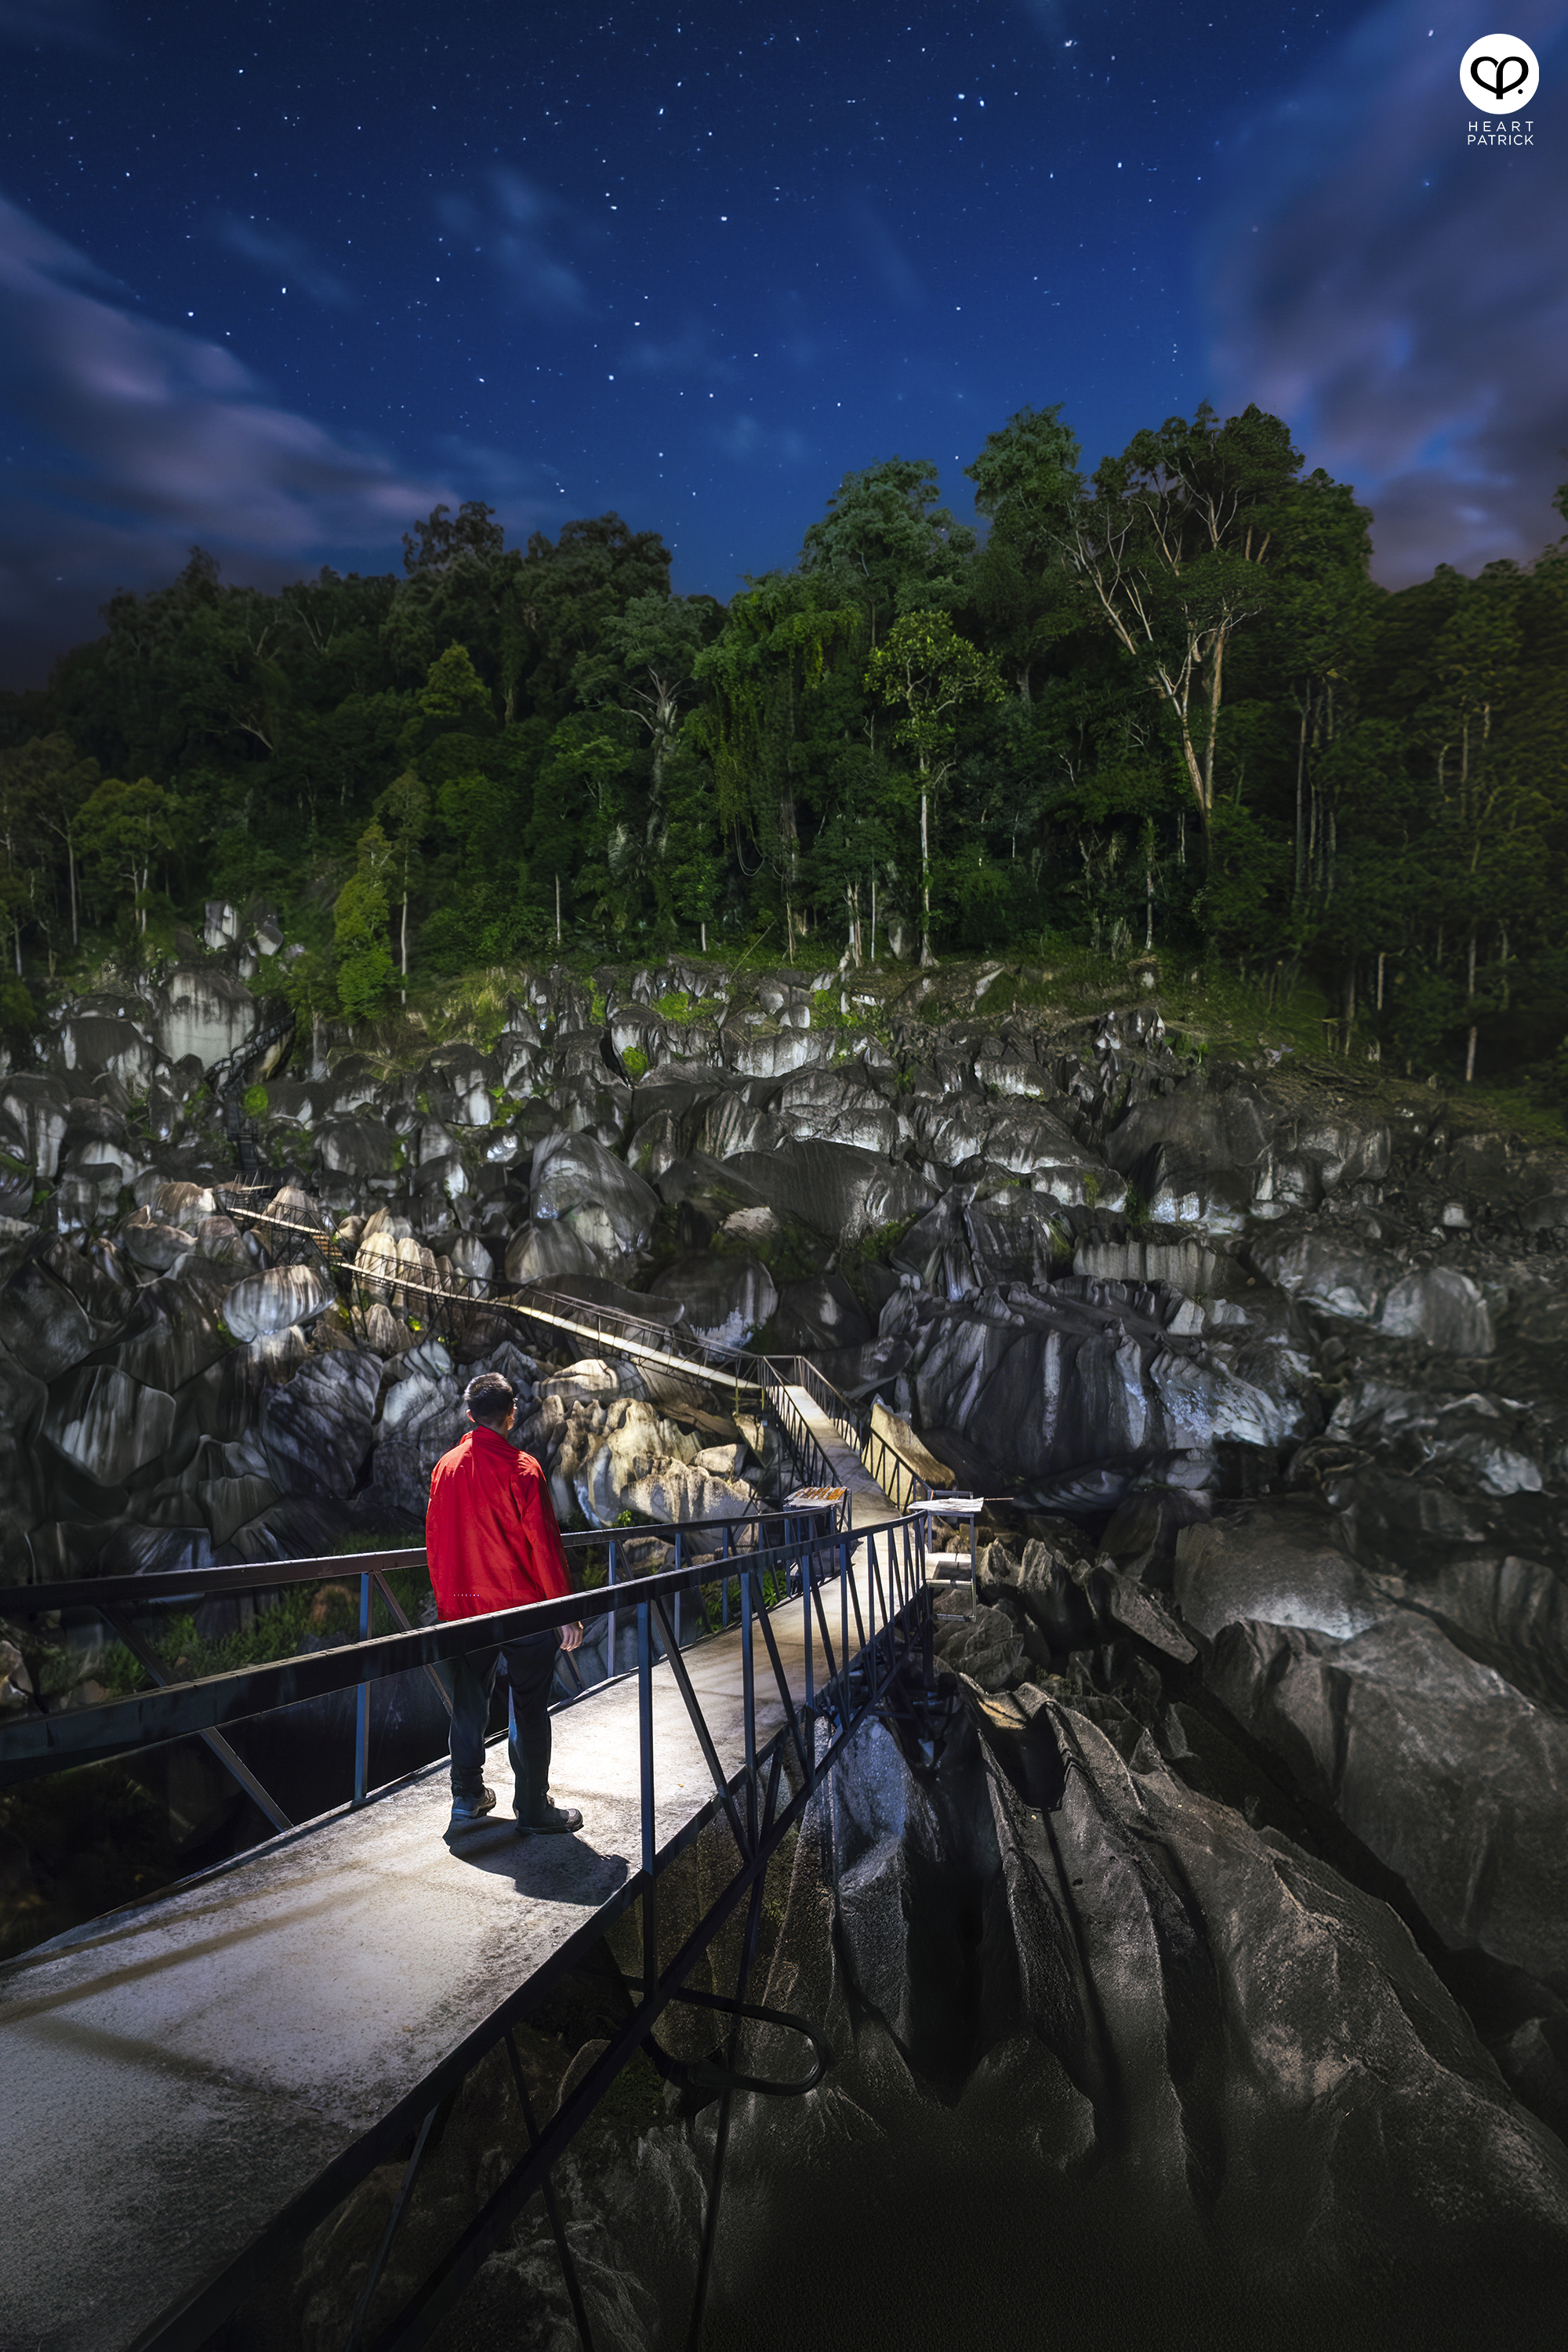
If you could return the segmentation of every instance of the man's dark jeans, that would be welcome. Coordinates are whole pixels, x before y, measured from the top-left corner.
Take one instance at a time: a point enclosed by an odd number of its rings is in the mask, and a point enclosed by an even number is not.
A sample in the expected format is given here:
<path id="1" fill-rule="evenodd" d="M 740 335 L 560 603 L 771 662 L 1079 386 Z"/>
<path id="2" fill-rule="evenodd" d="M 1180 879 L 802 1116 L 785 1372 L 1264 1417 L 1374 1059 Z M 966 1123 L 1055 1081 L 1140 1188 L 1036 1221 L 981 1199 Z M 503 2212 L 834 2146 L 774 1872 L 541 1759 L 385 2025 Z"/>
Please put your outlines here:
<path id="1" fill-rule="evenodd" d="M 553 1632 L 480 1650 L 447 1662 L 442 1671 L 453 1701 L 449 1742 L 453 1800 L 476 1799 L 481 1790 L 489 1699 L 500 1659 L 505 1657 L 509 1692 L 509 1755 L 514 1780 L 516 1816 L 522 1822 L 536 1821 L 547 1805 L 552 1738 L 548 1708 L 554 1662 L 560 1647 L 560 1633 Z"/>

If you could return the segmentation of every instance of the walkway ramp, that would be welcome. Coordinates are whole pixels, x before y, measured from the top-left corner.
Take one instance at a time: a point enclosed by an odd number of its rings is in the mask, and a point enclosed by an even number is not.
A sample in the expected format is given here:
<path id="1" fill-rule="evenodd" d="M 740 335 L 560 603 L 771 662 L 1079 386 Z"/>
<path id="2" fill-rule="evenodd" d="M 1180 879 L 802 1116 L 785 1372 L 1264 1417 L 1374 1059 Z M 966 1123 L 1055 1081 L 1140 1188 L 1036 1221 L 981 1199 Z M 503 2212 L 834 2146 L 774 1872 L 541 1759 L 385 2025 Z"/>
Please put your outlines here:
<path id="1" fill-rule="evenodd" d="M 429 2105 L 420 2088 L 472 2038 L 487 2047 L 498 2010 L 528 1983 L 568 1966 L 635 1900 L 647 1853 L 641 1806 L 638 1676 L 595 1686 L 553 1713 L 552 1792 L 584 1812 L 576 1838 L 516 1836 L 504 1741 L 487 1763 L 499 1813 L 447 1846 L 449 1792 L 445 1759 L 355 1811 L 284 1835 L 156 1902 L 86 1927 L 0 1969 L 9 2210 L 35 2220 L 14 2233 L 0 2282 L 0 2342 L 38 2352 L 124 2352 L 132 2344 L 199 2344 L 212 2322 L 205 2300 L 183 2327 L 174 2315 L 210 2290 L 219 2316 L 236 2299 L 222 2280 L 333 2168 L 337 2196 L 389 2152 L 386 2126 Z M 715 1784 L 668 1659 L 652 1669 L 653 1853 L 668 1860 L 717 1808 Z M 742 1784 L 746 1756 L 743 1638 L 738 1626 L 679 1653 L 730 1787 Z M 873 1601 L 864 1542 L 841 1548 L 851 1573 L 816 1587 L 836 1656 L 861 1649 L 857 1626 L 887 1622 L 887 1567 Z M 823 1695 L 831 1669 L 798 1597 L 766 1612 L 792 1700 Z M 752 1632 L 756 1754 L 788 1723 L 759 1613 Z M 906 1525 L 887 1538 L 902 1544 L 919 1573 L 919 1532 Z"/>
<path id="2" fill-rule="evenodd" d="M 842 1435 L 835 1421 L 805 1387 L 786 1381 L 773 1392 L 787 1399 L 831 1469 L 834 1483 L 845 1488 L 850 1528 L 858 1529 L 884 1523 L 896 1515 L 896 1507 L 867 1467 L 859 1449 Z"/>

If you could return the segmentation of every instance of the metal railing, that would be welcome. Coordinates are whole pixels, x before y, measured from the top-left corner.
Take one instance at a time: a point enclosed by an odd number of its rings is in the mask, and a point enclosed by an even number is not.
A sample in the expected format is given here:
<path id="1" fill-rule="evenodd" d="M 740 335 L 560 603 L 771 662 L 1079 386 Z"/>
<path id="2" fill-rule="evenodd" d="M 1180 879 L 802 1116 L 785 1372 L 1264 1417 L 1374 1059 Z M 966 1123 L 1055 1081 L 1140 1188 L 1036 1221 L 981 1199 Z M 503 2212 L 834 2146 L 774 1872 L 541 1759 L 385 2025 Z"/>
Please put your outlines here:
<path id="1" fill-rule="evenodd" d="M 698 2340 L 717 2218 L 731 2092 L 804 2092 L 819 2081 L 827 2054 L 807 2021 L 749 2006 L 743 1995 L 757 1941 L 764 1875 L 773 1854 L 857 1729 L 879 1709 L 910 1725 L 919 1695 L 934 1687 L 922 1522 L 909 1517 L 855 1533 L 837 1528 L 588 1591 L 456 1622 L 378 1636 L 58 1715 L 0 1724 L 0 1786 L 66 1765 L 139 1753 L 175 1738 L 213 1733 L 282 1706 L 438 1665 L 462 1654 L 626 1609 L 636 1610 L 640 1863 L 599 1914 L 603 1926 L 640 1906 L 641 1976 L 626 1979 L 631 2013 L 551 2120 L 537 2126 L 524 2089 L 512 2031 L 576 1959 L 579 1937 L 570 1938 L 412 2090 L 337 2158 L 237 2256 L 139 2335 L 135 2352 L 196 2352 L 241 2303 L 249 2288 L 378 2165 L 416 2141 L 350 2335 L 354 2344 L 419 2168 L 468 2074 L 496 2046 L 506 2046 L 527 2123 L 529 2145 L 397 2318 L 376 2337 L 371 2352 L 395 2352 L 425 2341 L 535 2192 L 542 2189 L 553 2224 L 550 2169 L 624 2066 L 645 2047 L 668 2079 L 721 2090 L 725 2101 L 705 2224 L 691 2341 Z M 742 1763 L 725 1770 L 668 1613 L 679 1597 L 732 1579 L 739 1582 Z M 662 2012 L 676 2000 L 786 2027 L 813 2047 L 816 2062 L 803 2078 L 771 2084 L 736 2073 L 733 2038 L 728 2063 L 678 2062 L 654 2038 Z M 712 1782 L 711 1791 L 660 1852 L 657 1843 L 653 1675 L 656 1643 L 661 1646 Z M 660 1966 L 658 1877 L 702 1829 L 722 1814 L 736 1846 L 736 1873 L 672 1957 Z M 684 1979 L 742 1901 L 748 1906 L 735 1997 L 687 1991 Z M 797 1604 L 803 1612 L 802 1686 L 798 1700 L 783 1664 L 775 1628 Z M 556 2225 L 557 2242 L 584 2345 L 592 2346 L 586 2313 L 565 2232 Z M 763 1685 L 783 1720 L 765 1738 L 759 1735 L 756 1635 L 765 1651 Z M 355 1567 L 367 1584 L 412 1559 L 409 1553 L 361 1555 Z M 19 1588 L 23 1600 L 58 1606 L 73 1590 L 66 1585 Z M 290 1580 L 342 1575 L 342 1562 L 292 1563 Z M 794 1595 L 772 1610 L 762 1604 L 765 1577 L 782 1578 Z M 149 1599 L 195 1580 L 173 1576 L 138 1580 Z M 284 1563 L 271 1564 L 268 1580 L 284 1581 Z M 780 1795 L 787 1759 L 795 1788 Z"/>
<path id="2" fill-rule="evenodd" d="M 794 1410 L 781 1391 L 786 1384 L 802 1388 L 826 1417 L 897 1510 L 910 1510 L 933 1491 L 877 1429 L 871 1417 L 842 1396 L 807 1358 L 797 1357 L 763 1359 L 763 1380 L 772 1407 L 780 1416 Z"/>
<path id="3" fill-rule="evenodd" d="M 440 1286 L 424 1283 L 380 1255 L 365 1260 L 337 1246 L 330 1231 L 271 1215 L 268 1208 L 235 1198 L 239 1188 L 228 1188 L 225 1196 L 232 1213 L 306 1242 L 319 1250 L 331 1274 L 341 1273 L 375 1297 L 420 1297 L 458 1313 L 466 1303 L 497 1308 L 551 1329 L 564 1329 L 636 1360 L 644 1360 L 692 1379 L 731 1387 L 737 1411 L 742 1389 L 763 1397 L 772 1412 L 804 1485 L 836 1484 L 836 1472 L 809 1427 L 783 1391 L 789 1385 L 804 1388 L 897 1509 L 908 1509 L 932 1492 L 928 1484 L 874 1426 L 871 1417 L 844 1398 L 806 1357 L 765 1357 L 700 1338 L 681 1325 L 574 1297 L 569 1291 L 508 1286 L 468 1276 Z"/>
<path id="4" fill-rule="evenodd" d="M 189 1689 L 191 1680 L 174 1675 L 137 1618 L 163 1603 L 191 1608 L 216 1598 L 240 1597 L 308 1583 L 358 1586 L 358 1641 L 369 1640 L 376 1599 L 400 1632 L 416 1630 L 386 1580 L 397 1570 L 427 1570 L 426 1549 L 413 1546 L 391 1550 L 139 1576 L 51 1580 L 0 1590 L 0 1618 L 23 1618 L 45 1613 L 89 1612 L 99 1618 L 161 1689 Z M 700 1569 L 706 1581 L 721 1579 L 717 1622 L 683 1633 L 680 1591 L 672 1603 L 675 1644 L 687 1647 L 728 1629 L 740 1562 L 780 1546 L 835 1533 L 837 1520 L 831 1508 L 759 1511 L 669 1526 L 569 1532 L 562 1539 L 570 1561 L 598 1552 L 605 1556 L 605 1604 L 582 1613 L 607 1620 L 604 1674 L 589 1678 L 577 1652 L 562 1652 L 560 1664 L 581 1695 L 615 1675 L 620 1594 L 626 1583 L 626 1547 L 656 1541 L 673 1553 L 670 1574 Z M 279 1832 L 296 1826 L 261 1781 L 215 1727 L 195 1732 Z M 352 1807 L 364 1804 L 369 1794 L 369 1686 L 358 1692 Z M 47 1719 L 60 1724 L 61 1764 L 73 1760 L 71 1726 L 87 1723 L 97 1708 L 74 1708 Z M 0 1726 L 0 1788 L 8 1780 L 5 1727 Z M 451 1699 L 433 1668 L 426 1667 L 446 1709 Z"/>

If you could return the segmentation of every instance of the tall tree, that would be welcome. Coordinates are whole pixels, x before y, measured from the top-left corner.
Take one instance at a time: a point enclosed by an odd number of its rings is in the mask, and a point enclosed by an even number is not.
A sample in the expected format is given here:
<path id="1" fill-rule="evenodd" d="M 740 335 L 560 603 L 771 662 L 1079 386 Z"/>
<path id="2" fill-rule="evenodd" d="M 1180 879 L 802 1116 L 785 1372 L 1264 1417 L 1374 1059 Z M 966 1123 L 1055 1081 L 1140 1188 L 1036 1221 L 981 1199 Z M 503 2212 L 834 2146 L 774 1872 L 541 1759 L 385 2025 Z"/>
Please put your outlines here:
<path id="1" fill-rule="evenodd" d="M 659 796 L 664 763 L 677 739 L 692 695 L 696 658 L 721 631 L 725 615 L 714 599 L 704 596 L 683 598 L 649 593 L 631 599 L 623 613 L 604 621 L 595 650 L 578 656 L 572 680 L 582 699 L 591 704 L 613 703 L 628 711 L 649 736 L 654 798 Z"/>
<path id="2" fill-rule="evenodd" d="M 999 432 L 991 434 L 965 476 L 976 484 L 974 507 L 991 521 L 990 532 L 973 564 L 970 593 L 985 636 L 1011 676 L 1022 701 L 1031 701 L 1034 674 L 1052 646 L 1082 624 L 1083 614 L 1063 557 L 1064 543 L 1071 537 L 1082 492 L 1079 442 L 1061 419 L 1060 404 L 1040 412 L 1028 407 L 1016 414 Z"/>
<path id="3" fill-rule="evenodd" d="M 81 809 L 79 838 L 104 884 L 126 888 L 139 936 L 146 936 L 152 873 L 154 864 L 171 855 L 176 846 L 175 824 L 180 811 L 174 794 L 145 776 L 132 782 L 110 778 L 100 782 Z"/>
<path id="4" fill-rule="evenodd" d="M 800 737 L 806 706 L 822 692 L 834 666 L 847 659 L 863 626 L 856 606 L 831 604 L 826 580 L 775 573 L 758 581 L 731 603 L 726 628 L 718 642 L 697 656 L 692 667 L 710 697 L 692 722 L 695 740 L 710 757 L 717 781 L 721 818 L 730 831 L 738 858 L 756 860 L 748 870 L 775 886 L 792 961 L 796 909 L 801 904 L 799 794 L 803 780 Z"/>
<path id="5" fill-rule="evenodd" d="M 354 1018 L 372 1018 L 380 1011 L 395 973 L 388 939 L 389 910 L 387 884 L 392 863 L 392 849 L 379 823 L 373 822 L 359 837 L 355 868 L 333 903 L 336 990 L 344 1011 Z"/>
<path id="6" fill-rule="evenodd" d="M 938 504 L 938 467 L 930 460 L 907 460 L 896 456 L 861 472 L 845 475 L 822 520 L 805 530 L 799 571 L 820 580 L 832 604 L 854 606 L 864 614 L 869 645 L 874 648 L 897 613 L 914 609 L 952 608 L 966 599 L 968 567 L 977 534 Z"/>
<path id="7" fill-rule="evenodd" d="M 429 793 L 416 771 L 407 768 L 380 797 L 376 804 L 378 817 L 391 824 L 389 877 L 399 900 L 399 971 L 405 982 L 408 971 L 408 914 L 411 893 L 420 868 L 420 848 L 429 814 Z"/>
<path id="8" fill-rule="evenodd" d="M 446 503 L 437 505 L 428 518 L 416 525 L 413 532 L 403 534 L 404 564 L 406 574 L 446 572 L 466 554 L 487 565 L 500 557 L 504 551 L 504 529 L 493 520 L 495 509 L 479 500 L 463 501 L 454 518 Z"/>
<path id="9" fill-rule="evenodd" d="M 927 967 L 934 961 L 931 942 L 931 804 L 955 762 L 958 713 L 963 706 L 1005 700 L 1006 691 L 994 659 L 957 635 L 948 615 L 941 612 L 915 612 L 895 623 L 867 665 L 866 683 L 879 700 L 904 712 L 895 730 L 895 741 L 914 750 L 918 769 L 921 891 L 921 964 Z"/>
<path id="10" fill-rule="evenodd" d="M 1159 430 L 1138 433 L 1119 457 L 1105 457 L 1093 478 L 1093 493 L 1074 516 L 1068 544 L 1081 591 L 1136 666 L 1170 721 L 1207 845 L 1215 800 L 1214 767 L 1226 652 L 1237 628 L 1265 607 L 1269 591 L 1265 566 L 1302 462 L 1283 423 L 1252 406 L 1223 425 L 1205 402 L 1190 423 L 1172 417 Z"/>

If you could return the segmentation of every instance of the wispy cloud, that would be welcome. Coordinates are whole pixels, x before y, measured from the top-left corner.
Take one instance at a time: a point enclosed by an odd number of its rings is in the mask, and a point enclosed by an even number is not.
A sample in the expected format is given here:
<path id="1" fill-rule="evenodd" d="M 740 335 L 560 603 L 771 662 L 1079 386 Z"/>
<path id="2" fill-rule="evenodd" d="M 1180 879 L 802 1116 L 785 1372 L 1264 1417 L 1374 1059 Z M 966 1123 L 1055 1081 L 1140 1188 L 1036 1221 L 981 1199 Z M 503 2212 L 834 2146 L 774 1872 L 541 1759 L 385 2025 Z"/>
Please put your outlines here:
<path id="1" fill-rule="evenodd" d="M 886 219 L 862 193 L 853 191 L 846 200 L 846 215 L 851 238 L 885 299 L 893 307 L 910 313 L 924 307 L 928 293 L 917 269 L 899 242 Z"/>
<path id="2" fill-rule="evenodd" d="M 660 377 L 730 380 L 735 370 L 717 349 L 712 330 L 703 320 L 689 319 L 665 336 L 655 333 L 638 333 L 624 348 L 620 364 L 627 373 L 640 373 Z"/>
<path id="3" fill-rule="evenodd" d="M 274 402 L 233 352 L 134 315 L 85 257 L 0 197 L 0 407 L 22 457 L 9 472 L 7 505 L 0 515 L 0 605 L 14 660 L 31 661 L 46 631 L 57 645 L 63 614 L 79 629 L 116 580 L 137 585 L 171 573 L 192 539 L 243 557 L 252 575 L 330 551 L 389 556 L 398 532 L 437 500 L 456 496 L 449 483 L 414 478 L 384 455 L 355 445 Z"/>
<path id="4" fill-rule="evenodd" d="M 498 274 L 510 296 L 523 308 L 545 317 L 587 316 L 593 307 L 580 264 L 600 236 L 597 227 L 557 196 L 508 166 L 491 172 L 483 201 L 452 193 L 437 200 L 437 214 L 458 247 L 482 254 Z"/>
<path id="5" fill-rule="evenodd" d="M 106 12 L 99 0 L 0 0 L 0 37 L 29 45 L 50 44 L 94 49 L 111 47 L 111 30 Z"/>
<path id="6" fill-rule="evenodd" d="M 286 289 L 296 288 L 323 309 L 346 308 L 354 299 L 346 282 L 325 266 L 302 238 L 269 221 L 225 213 L 217 215 L 213 232 L 225 247 L 262 268 Z"/>
<path id="7" fill-rule="evenodd" d="M 748 411 L 743 411 L 714 427 L 712 437 L 718 451 L 733 463 L 750 469 L 782 470 L 804 466 L 814 454 L 805 436 L 797 428 L 767 426 Z"/>
<path id="8" fill-rule="evenodd" d="M 1568 470 L 1568 282 L 1554 226 L 1568 205 L 1568 150 L 1543 106 L 1532 146 L 1505 152 L 1466 145 L 1468 110 L 1458 85 L 1458 64 L 1479 25 L 1469 0 L 1393 0 L 1373 13 L 1290 99 L 1257 125 L 1236 160 L 1235 194 L 1211 240 L 1207 266 L 1216 386 L 1226 408 L 1252 401 L 1286 417 L 1311 460 L 1352 481 L 1375 511 L 1376 572 L 1391 585 L 1425 576 L 1441 560 L 1470 571 L 1497 557 L 1530 558 L 1559 530 L 1549 499 Z M 1544 95 L 1568 85 L 1568 0 L 1511 0 L 1509 25 L 1541 58 Z"/>

